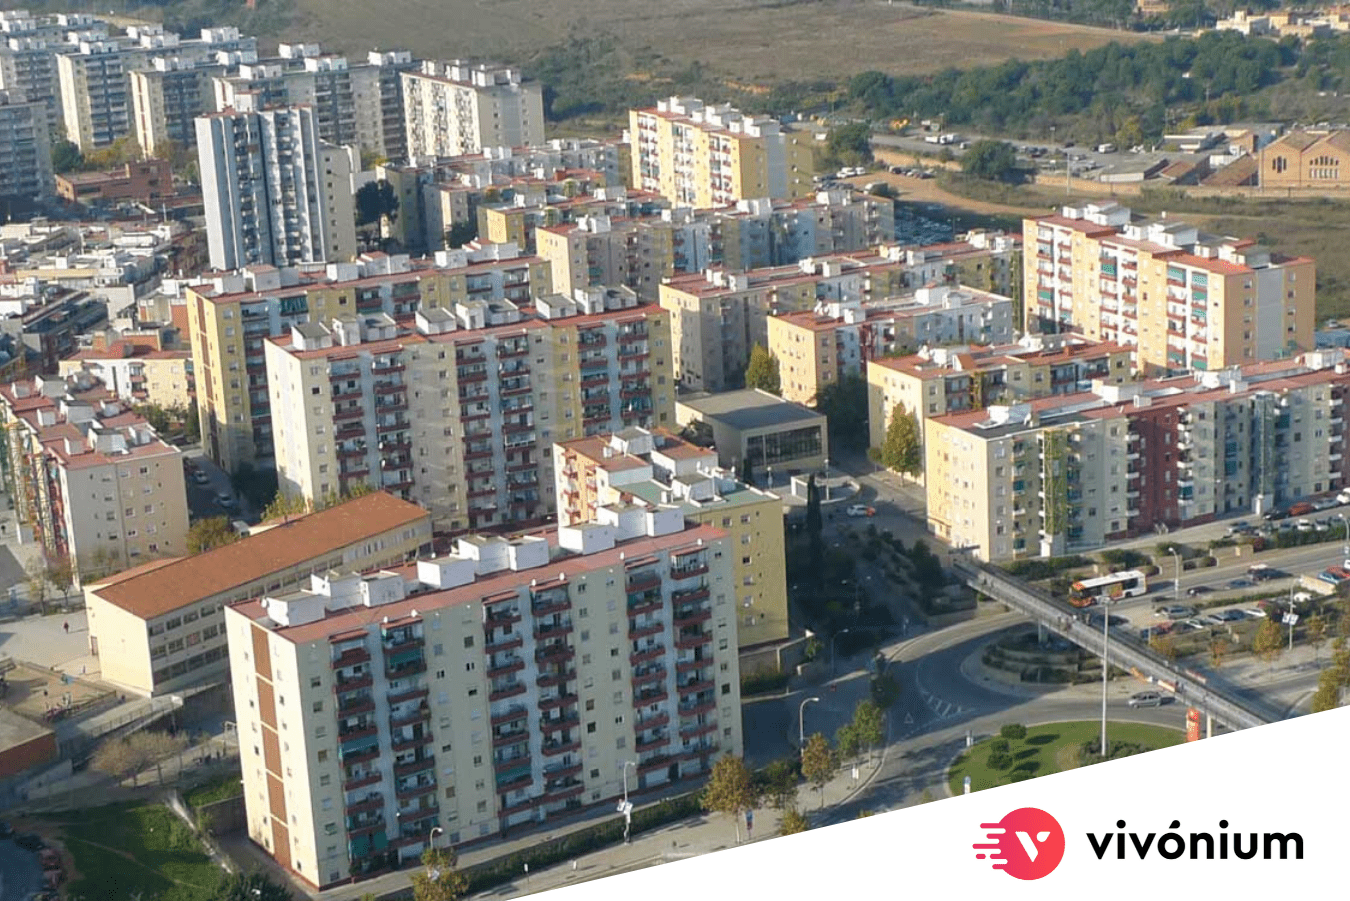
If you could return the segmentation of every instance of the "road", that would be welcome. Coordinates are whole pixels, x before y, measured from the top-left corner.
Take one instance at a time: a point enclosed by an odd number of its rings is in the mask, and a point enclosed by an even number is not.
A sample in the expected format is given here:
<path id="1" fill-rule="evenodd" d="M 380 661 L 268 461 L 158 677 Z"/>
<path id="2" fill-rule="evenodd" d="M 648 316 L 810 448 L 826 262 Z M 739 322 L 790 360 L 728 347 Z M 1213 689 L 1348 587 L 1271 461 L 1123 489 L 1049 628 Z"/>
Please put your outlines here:
<path id="1" fill-rule="evenodd" d="M 1014 146 L 1024 163 L 1049 171 L 1063 172 L 1063 163 L 1066 152 L 1070 157 L 1074 176 L 1094 180 L 1098 175 L 1114 166 L 1153 163 L 1178 155 L 1152 150 L 1133 153 L 1126 148 L 1110 153 L 1098 153 L 1095 147 L 1058 144 L 1051 140 L 1036 142 L 996 138 Z M 939 153 L 945 146 L 958 161 L 965 151 L 960 148 L 960 143 L 981 140 L 983 136 L 961 131 L 954 125 L 948 132 L 958 134 L 958 143 L 943 145 L 928 142 L 920 135 L 873 134 L 871 141 L 872 146 L 904 153 L 927 154 Z M 1045 154 L 1038 158 L 1031 158 L 1030 151 L 1034 148 L 1044 148 Z"/>

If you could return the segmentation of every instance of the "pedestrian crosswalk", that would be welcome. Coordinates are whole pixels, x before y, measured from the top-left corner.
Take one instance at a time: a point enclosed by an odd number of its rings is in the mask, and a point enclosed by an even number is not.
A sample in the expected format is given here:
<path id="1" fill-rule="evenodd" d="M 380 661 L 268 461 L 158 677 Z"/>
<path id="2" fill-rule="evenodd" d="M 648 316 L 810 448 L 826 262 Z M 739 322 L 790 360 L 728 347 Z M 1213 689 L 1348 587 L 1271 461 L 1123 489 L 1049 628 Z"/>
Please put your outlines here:
<path id="1" fill-rule="evenodd" d="M 964 712 L 962 707 L 952 702 L 940 698 L 920 688 L 919 694 L 925 705 L 936 714 L 939 719 L 946 719 L 960 714 Z"/>

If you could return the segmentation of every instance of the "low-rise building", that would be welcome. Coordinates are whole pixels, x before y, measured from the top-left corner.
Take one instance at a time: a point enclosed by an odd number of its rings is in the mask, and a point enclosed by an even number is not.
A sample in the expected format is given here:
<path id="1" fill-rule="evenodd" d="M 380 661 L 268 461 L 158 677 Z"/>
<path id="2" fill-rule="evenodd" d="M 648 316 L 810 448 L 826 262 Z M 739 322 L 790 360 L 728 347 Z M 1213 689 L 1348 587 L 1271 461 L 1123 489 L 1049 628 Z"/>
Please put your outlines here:
<path id="1" fill-rule="evenodd" d="M 557 443 L 553 451 L 558 524 L 565 527 L 600 521 L 602 508 L 656 509 L 675 505 L 687 520 L 723 529 L 734 549 L 732 590 L 738 591 L 736 615 L 737 645 L 743 649 L 784 641 L 789 634 L 782 500 L 777 495 L 738 481 L 733 473 L 719 466 L 716 450 L 698 447 L 665 431 L 630 428 L 614 434 L 604 434 Z"/>
<path id="2" fill-rule="evenodd" d="M 1257 185 L 1267 189 L 1342 189 L 1350 187 L 1350 130 L 1340 129 L 1313 130 L 1302 129 L 1289 132 L 1258 150 Z"/>
<path id="3" fill-rule="evenodd" d="M 935 417 L 928 422 L 924 449 L 929 527 L 954 546 L 971 547 L 984 560 L 1056 555 L 1099 547 L 1107 541 L 1152 533 L 1160 524 L 1177 529 L 1239 514 L 1259 514 L 1307 497 L 1331 493 L 1347 485 L 1344 419 L 1350 386 L 1344 351 L 1320 351 L 1297 358 L 1140 383 L 1095 386 L 1093 390 Z"/>
<path id="4" fill-rule="evenodd" d="M 98 341 L 96 345 L 81 350 L 59 363 L 59 375 L 63 377 L 79 372 L 84 372 L 99 380 L 124 402 L 134 405 L 146 404 L 166 409 L 188 410 L 196 402 L 191 367 L 191 351 L 185 348 L 166 348 L 156 334 L 119 337 L 112 341 Z"/>
<path id="5" fill-rule="evenodd" d="M 82 374 L 63 379 L 40 377 L 0 388 L 0 411 L 6 436 L 4 463 L 8 492 L 14 502 L 21 540 L 37 542 L 47 560 L 69 562 L 74 585 L 82 584 L 89 574 L 119 570 L 143 561 L 184 552 L 189 522 L 181 451 L 161 440 L 143 418 L 129 411 L 102 384 Z"/>
<path id="6" fill-rule="evenodd" d="M 430 550 L 432 536 L 430 515 L 416 506 L 376 492 L 312 513 L 264 524 L 232 543 L 186 557 L 180 546 L 177 556 L 150 562 L 84 586 L 91 652 L 100 657 L 102 678 L 141 695 L 156 695 L 224 681 L 228 664 L 223 606 L 306 585 L 311 575 L 394 566 Z"/>
<path id="7" fill-rule="evenodd" d="M 720 465 L 736 470 L 748 460 L 754 472 L 764 472 L 772 485 L 775 470 L 785 479 L 792 474 L 815 472 L 823 469 L 829 457 L 827 418 L 822 414 L 759 389 L 682 396 L 676 403 L 677 418 L 680 425 L 694 435 L 697 442 L 716 449 Z"/>
<path id="8" fill-rule="evenodd" d="M 119 170 L 104 172 L 67 173 L 56 176 L 56 193 L 65 200 L 88 205 L 129 200 L 150 204 L 175 193 L 171 169 L 167 160 L 147 159 L 134 163 L 127 163 Z"/>
<path id="9" fill-rule="evenodd" d="M 248 836 L 297 878 L 321 888 L 420 857 L 439 833 L 450 848 L 517 828 L 590 813 L 609 816 L 624 791 L 642 792 L 705 775 L 718 757 L 743 753 L 731 559 L 739 550 L 715 527 L 688 524 L 676 508 L 619 511 L 597 522 L 519 539 L 464 537 L 452 553 L 362 576 L 351 570 L 315 575 L 309 587 L 229 606 L 225 615 L 241 755 Z"/>

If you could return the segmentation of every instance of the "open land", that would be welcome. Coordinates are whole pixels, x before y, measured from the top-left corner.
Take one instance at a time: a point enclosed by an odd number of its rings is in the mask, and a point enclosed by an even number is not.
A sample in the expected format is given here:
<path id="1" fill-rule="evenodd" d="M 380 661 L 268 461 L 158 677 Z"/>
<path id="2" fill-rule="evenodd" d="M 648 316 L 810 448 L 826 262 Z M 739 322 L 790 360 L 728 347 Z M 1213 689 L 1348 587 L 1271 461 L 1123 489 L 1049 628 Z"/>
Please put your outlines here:
<path id="1" fill-rule="evenodd" d="M 371 46 L 408 48 L 420 56 L 498 57 L 524 62 L 536 51 L 565 42 L 577 35 L 611 34 L 632 53 L 633 70 L 641 75 L 654 49 L 676 66 L 702 65 L 744 87 L 785 80 L 842 79 L 872 68 L 894 74 L 924 73 L 996 63 L 1012 58 L 1043 59 L 1119 41 L 1156 39 L 1130 32 L 968 11 L 929 10 L 871 0 L 672 0 L 656 5 L 620 0 L 557 0 L 546 5 L 530 0 L 386 0 L 373 18 L 365 5 L 319 0 L 298 0 L 299 14 L 291 32 L 362 52 Z"/>

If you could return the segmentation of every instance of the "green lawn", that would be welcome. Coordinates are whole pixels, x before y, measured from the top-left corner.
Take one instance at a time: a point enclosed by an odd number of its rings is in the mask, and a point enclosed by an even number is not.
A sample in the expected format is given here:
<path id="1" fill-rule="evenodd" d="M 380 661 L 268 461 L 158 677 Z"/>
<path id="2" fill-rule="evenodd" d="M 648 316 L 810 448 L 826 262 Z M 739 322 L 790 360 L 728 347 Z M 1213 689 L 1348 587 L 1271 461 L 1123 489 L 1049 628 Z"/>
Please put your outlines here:
<path id="1" fill-rule="evenodd" d="M 996 737 L 979 742 L 957 759 L 949 771 L 949 783 L 953 794 L 962 794 L 964 777 L 970 775 L 974 791 L 1071 769 L 1077 767 L 1079 747 L 1100 735 L 1100 721 L 1082 721 L 1058 723 L 1029 727 L 1025 739 L 1009 741 L 1012 764 L 1008 769 L 996 770 L 989 767 L 990 744 Z M 1165 727 L 1132 723 L 1108 723 L 1108 741 L 1113 747 L 1119 742 L 1139 745 L 1149 750 L 1180 744 L 1184 739 L 1184 732 Z"/>
<path id="2" fill-rule="evenodd" d="M 184 800 L 188 807 L 194 809 L 215 802 L 242 795 L 243 791 L 241 780 L 238 774 L 225 776 L 192 789 L 184 793 Z"/>
<path id="3" fill-rule="evenodd" d="M 73 858 L 78 877 L 64 893 L 71 898 L 125 898 L 138 896 L 163 901 L 197 901 L 211 894 L 222 876 L 222 870 L 210 860 L 189 828 L 165 807 L 153 804 L 116 804 L 80 812 L 79 819 L 62 822 L 66 846 Z"/>

